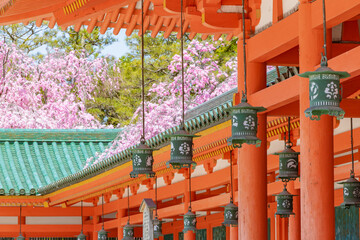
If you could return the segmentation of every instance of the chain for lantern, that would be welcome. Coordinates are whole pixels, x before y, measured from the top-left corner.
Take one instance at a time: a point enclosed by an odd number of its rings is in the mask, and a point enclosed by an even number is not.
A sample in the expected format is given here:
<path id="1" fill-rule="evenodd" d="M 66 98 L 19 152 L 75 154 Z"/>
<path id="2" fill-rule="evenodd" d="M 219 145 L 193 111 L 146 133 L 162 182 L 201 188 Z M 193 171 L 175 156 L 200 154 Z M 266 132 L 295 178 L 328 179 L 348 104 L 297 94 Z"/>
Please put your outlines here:
<path id="1" fill-rule="evenodd" d="M 108 239 L 107 232 L 106 230 L 105 232 L 104 225 L 104 196 L 102 193 L 102 228 L 98 233 L 98 240 L 106 240 Z"/>
<path id="2" fill-rule="evenodd" d="M 22 206 L 20 203 L 20 213 L 19 228 L 19 236 L 15 239 L 18 240 L 25 240 L 25 238 L 22 234 L 22 229 L 21 231 L 22 223 Z"/>
<path id="3" fill-rule="evenodd" d="M 81 199 L 81 233 L 77 236 L 77 240 L 86 240 L 86 236 L 83 232 L 83 202 Z"/>
<path id="4" fill-rule="evenodd" d="M 171 139 L 171 154 L 170 161 L 167 162 L 167 167 L 171 166 L 175 169 L 190 168 L 192 165 L 194 169 L 197 163 L 192 160 L 193 154 L 193 138 L 200 136 L 190 134 L 186 131 L 185 120 L 185 93 L 184 60 L 184 45 L 183 12 L 183 0 L 180 1 L 181 8 L 180 16 L 181 46 L 181 83 L 182 89 L 181 93 L 182 97 L 182 119 L 179 130 L 173 134 L 165 136 Z"/>
<path id="5" fill-rule="evenodd" d="M 245 14 L 245 5 L 244 0 L 242 2 L 242 19 L 243 41 L 243 52 L 244 82 L 244 90 L 242 96 L 241 103 L 228 109 L 231 114 L 232 122 L 232 136 L 227 141 L 236 148 L 240 148 L 244 143 L 253 145 L 260 146 L 261 140 L 257 138 L 257 134 L 258 120 L 257 113 L 267 110 L 262 107 L 254 107 L 247 103 L 247 73 L 246 60 L 247 62 L 246 53 L 246 37 Z"/>
<path id="6" fill-rule="evenodd" d="M 141 175 L 146 175 L 149 179 L 155 176 L 153 169 L 153 151 L 157 150 L 148 146 L 145 141 L 145 95 L 144 72 L 144 8 L 144 2 L 145 1 L 141 0 L 141 57 L 141 61 L 142 65 L 141 72 L 142 99 L 142 135 L 140 140 L 140 144 L 135 148 L 131 150 L 132 152 L 132 160 L 133 170 L 130 174 L 130 178 L 135 178 Z"/>
<path id="7" fill-rule="evenodd" d="M 191 189 L 191 168 L 189 168 L 189 204 L 188 211 L 184 216 L 183 221 L 184 219 L 184 226 L 183 233 L 185 233 L 189 231 L 196 233 L 196 222 L 197 224 L 196 216 L 197 215 L 192 212 Z"/>
<path id="8" fill-rule="evenodd" d="M 230 202 L 229 204 L 225 206 L 224 213 L 224 220 L 223 225 L 228 226 L 237 226 L 238 224 L 238 208 L 233 202 L 233 176 L 232 163 L 232 159 L 233 151 L 230 151 Z"/>
<path id="9" fill-rule="evenodd" d="M 155 206 L 156 204 L 155 213 L 155 219 L 153 220 L 154 230 L 154 238 L 160 238 L 158 237 L 163 236 L 162 231 L 162 222 L 163 221 L 159 220 L 157 210 L 158 210 L 157 197 L 157 177 L 155 177 Z"/>
<path id="10" fill-rule="evenodd" d="M 285 136 L 285 148 L 282 152 L 276 153 L 275 154 L 275 155 L 279 155 L 279 173 L 278 178 L 280 178 L 283 182 L 287 182 L 293 180 L 294 180 L 299 177 L 298 158 L 300 152 L 297 152 L 292 149 L 291 135 L 290 130 L 291 132 L 291 119 L 292 118 L 288 117 L 288 138 L 286 142 L 286 133 Z"/>
<path id="11" fill-rule="evenodd" d="M 282 192 L 276 195 L 273 195 L 277 197 L 277 211 L 274 215 L 278 215 L 282 218 L 286 218 L 290 216 L 290 215 L 294 215 L 293 210 L 293 197 L 296 196 L 288 192 L 286 186 L 287 188 L 287 182 L 284 182 L 284 188 Z"/>
<path id="12" fill-rule="evenodd" d="M 353 120 L 354 119 L 350 118 L 350 122 L 351 140 L 351 154 L 352 168 L 350 171 L 350 178 L 346 180 L 347 181 L 340 183 L 344 185 L 343 190 L 343 194 L 344 202 L 340 205 L 346 208 L 348 208 L 352 206 L 360 207 L 360 182 L 355 178 L 354 165 L 354 159 L 353 138 Z"/>
<path id="13" fill-rule="evenodd" d="M 128 188 L 127 205 L 128 219 L 127 223 L 123 228 L 123 236 L 122 240 L 134 240 L 134 226 L 132 225 L 130 225 L 130 188 L 128 184 Z"/>
<path id="14" fill-rule="evenodd" d="M 309 78 L 309 91 L 310 107 L 305 110 L 305 116 L 309 117 L 313 120 L 320 120 L 320 115 L 328 115 L 337 117 L 337 119 L 341 119 L 344 117 L 345 111 L 339 107 L 340 103 L 342 99 L 342 87 L 340 83 L 340 79 L 349 77 L 351 75 L 347 72 L 335 71 L 328 67 L 327 57 L 326 34 L 326 15 L 325 0 L 323 0 L 323 19 L 324 55 L 322 52 L 321 62 L 321 66 L 317 70 L 310 72 L 306 72 L 298 75 L 302 77 Z"/>

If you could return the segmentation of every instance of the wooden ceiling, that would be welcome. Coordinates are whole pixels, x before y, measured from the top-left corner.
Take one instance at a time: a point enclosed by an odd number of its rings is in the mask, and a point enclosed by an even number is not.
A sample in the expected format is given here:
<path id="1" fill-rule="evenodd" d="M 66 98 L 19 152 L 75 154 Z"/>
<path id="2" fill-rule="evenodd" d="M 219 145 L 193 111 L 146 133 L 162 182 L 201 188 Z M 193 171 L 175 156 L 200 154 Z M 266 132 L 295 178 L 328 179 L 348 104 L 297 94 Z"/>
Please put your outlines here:
<path id="1" fill-rule="evenodd" d="M 36 26 L 41 26 L 44 21 L 48 22 L 49 27 L 53 28 L 56 24 L 64 29 L 70 26 L 74 26 L 75 30 L 79 31 L 81 27 L 85 26 L 88 32 L 92 32 L 95 27 L 99 27 L 102 35 L 108 30 L 112 30 L 113 34 L 117 35 L 121 29 L 126 29 L 126 35 L 131 35 L 134 30 L 141 28 L 141 2 L 136 0 L 27 0 L 11 0 L 13 4 L 0 14 L 0 25 L 6 25 L 16 23 L 22 23 L 27 24 L 31 21 L 36 21 Z M 233 0 L 184 0 L 184 30 L 189 33 L 190 38 L 194 38 L 197 34 L 201 34 L 204 39 L 213 34 L 216 40 L 224 34 L 230 39 L 235 35 L 239 35 L 242 8 L 241 1 Z M 144 0 L 144 7 L 145 11 L 144 26 L 146 30 L 151 31 L 151 35 L 154 37 L 160 32 L 164 32 L 165 39 L 173 32 L 177 32 L 179 38 L 180 18 L 180 0 Z M 253 27 L 256 25 L 259 19 L 258 13 L 261 0 L 249 0 L 249 4 L 245 7 L 248 13 L 246 15 L 247 23 Z"/>

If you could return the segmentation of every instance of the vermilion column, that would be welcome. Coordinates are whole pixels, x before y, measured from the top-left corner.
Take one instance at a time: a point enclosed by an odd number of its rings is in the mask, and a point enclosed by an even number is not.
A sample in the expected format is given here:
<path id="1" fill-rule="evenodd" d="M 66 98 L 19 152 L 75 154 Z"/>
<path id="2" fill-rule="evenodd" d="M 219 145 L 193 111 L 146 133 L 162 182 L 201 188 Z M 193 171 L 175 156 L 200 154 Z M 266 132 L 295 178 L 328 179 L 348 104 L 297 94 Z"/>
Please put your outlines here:
<path id="1" fill-rule="evenodd" d="M 293 194 L 299 196 L 294 196 L 293 201 L 293 211 L 295 214 L 294 216 L 290 216 L 289 221 L 289 240 L 301 240 L 300 216 L 301 216 L 300 207 L 300 190 L 298 189 L 294 189 L 294 182 L 289 182 L 288 185 L 288 191 Z"/>
<path id="2" fill-rule="evenodd" d="M 126 210 L 121 208 L 120 201 L 118 201 L 119 203 L 117 215 L 118 227 L 118 239 L 121 240 L 123 237 L 123 231 L 121 219 L 125 216 Z"/>
<path id="3" fill-rule="evenodd" d="M 230 240 L 238 240 L 238 227 L 232 227 L 231 225 L 230 230 Z"/>
<path id="4" fill-rule="evenodd" d="M 324 239 L 329 240 L 335 239 L 334 200 L 334 171 L 333 148 L 333 118 L 326 116 L 322 116 L 320 121 L 311 120 L 304 115 L 305 109 L 309 107 L 309 81 L 305 78 L 300 78 L 300 132 L 301 172 L 301 239 L 312 240 Z M 322 49 L 322 29 L 311 29 L 311 25 L 312 14 L 323 14 L 320 12 L 311 12 L 311 5 L 308 1 L 301 0 L 299 8 L 299 38 L 300 72 L 311 71 L 315 71 L 315 66 L 320 63 L 320 53 Z"/>
<path id="5" fill-rule="evenodd" d="M 255 147 L 255 145 L 245 145 L 239 150 L 238 165 L 238 189 L 239 227 L 239 239 L 244 240 L 262 240 L 267 239 L 267 155 L 266 126 L 266 114 L 258 115 L 258 138 L 262 139 L 261 147 Z M 263 63 L 248 63 L 248 93 L 249 95 L 266 87 L 266 65 Z M 242 53 L 240 46 L 238 49 L 239 69 L 239 89 L 242 89 L 241 85 L 242 77 L 242 69 L 241 65 Z"/>
<path id="6" fill-rule="evenodd" d="M 184 174 L 185 178 L 185 183 L 184 200 L 185 198 L 184 205 L 184 213 L 185 215 L 188 211 L 189 204 L 190 200 L 190 195 L 191 193 L 189 191 L 189 176 L 188 174 Z M 191 231 L 189 231 L 184 234 L 184 240 L 195 240 L 196 238 L 196 234 Z M 194 200 L 194 194 L 192 194 L 192 200 Z"/>

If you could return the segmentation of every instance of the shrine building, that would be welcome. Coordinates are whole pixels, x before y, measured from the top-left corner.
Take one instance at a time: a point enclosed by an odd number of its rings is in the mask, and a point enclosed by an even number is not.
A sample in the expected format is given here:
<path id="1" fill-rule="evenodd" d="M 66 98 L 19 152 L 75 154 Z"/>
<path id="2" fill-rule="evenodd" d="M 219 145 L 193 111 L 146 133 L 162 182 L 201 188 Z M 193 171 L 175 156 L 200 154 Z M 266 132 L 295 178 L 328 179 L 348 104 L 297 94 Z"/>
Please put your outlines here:
<path id="1" fill-rule="evenodd" d="M 240 0 L 183 0 L 183 21 L 180 17 L 181 0 L 144 0 L 144 23 L 141 22 L 141 0 L 0 0 L 0 25 L 35 22 L 39 28 L 45 22 L 50 29 L 57 25 L 64 29 L 73 26 L 77 32 L 84 26 L 90 34 L 98 26 L 102 35 L 109 30 L 116 36 L 124 28 L 128 37 L 135 31 L 141 36 L 141 26 L 155 38 L 160 31 L 166 39 L 173 31 L 181 38 L 181 26 L 190 39 L 200 35 L 202 39 L 238 38 L 238 87 L 215 98 L 185 113 L 185 130 L 199 136 L 193 139 L 193 160 L 197 165 L 193 168 L 176 169 L 167 165 L 171 155 L 170 136 L 179 130 L 179 125 L 145 141 L 148 146 L 155 148 L 153 168 L 157 178 L 143 175 L 132 178 L 131 148 L 84 169 L 85 161 L 106 149 L 122 130 L 70 130 L 0 129 L 0 240 L 16 239 L 20 232 L 27 239 L 75 240 L 82 230 L 88 240 L 122 239 L 153 239 L 144 216 L 150 219 L 156 211 L 162 223 L 161 240 L 225 239 L 258 240 L 330 240 L 359 239 L 359 208 L 360 189 L 356 186 L 360 171 L 360 0 L 244 0 L 244 7 Z M 235 127 L 236 109 L 242 109 L 242 93 L 245 89 L 247 94 L 247 104 L 262 108 L 255 116 L 255 132 L 259 146 L 236 142 Z M 188 214 L 190 205 L 196 221 L 196 231 L 184 231 L 184 214 Z M 236 220 L 224 225 L 224 214 L 231 199 L 235 206 Z M 244 67 L 243 35 L 245 39 L 247 83 L 244 84 Z M 275 155 L 291 149 L 296 156 L 283 162 L 288 155 Z M 129 225 L 134 229 L 132 238 L 123 235 Z M 326 38 L 325 58 L 320 55 L 324 52 L 324 33 Z M 273 70 L 267 72 L 267 66 L 275 66 Z"/>

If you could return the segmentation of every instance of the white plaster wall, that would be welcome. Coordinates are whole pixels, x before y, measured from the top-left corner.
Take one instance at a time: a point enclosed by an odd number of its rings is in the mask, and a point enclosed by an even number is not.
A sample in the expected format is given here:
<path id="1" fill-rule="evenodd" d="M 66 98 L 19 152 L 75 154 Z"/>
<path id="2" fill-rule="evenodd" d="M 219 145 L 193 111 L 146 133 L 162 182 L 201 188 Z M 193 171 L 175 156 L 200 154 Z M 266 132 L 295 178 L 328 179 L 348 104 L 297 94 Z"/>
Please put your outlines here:
<path id="1" fill-rule="evenodd" d="M 56 216 L 58 217 L 26 217 L 26 224 L 29 225 L 35 225 L 39 224 L 44 225 L 68 225 L 81 224 L 81 217 L 62 217 Z"/>
<path id="2" fill-rule="evenodd" d="M 213 172 L 215 172 L 228 167 L 230 166 L 230 162 L 229 164 L 228 160 L 220 159 L 218 160 L 217 161 L 216 165 L 213 169 Z"/>
<path id="3" fill-rule="evenodd" d="M 203 165 L 197 165 L 194 171 L 191 175 L 193 177 L 197 177 L 202 176 L 207 174 L 205 169 Z"/>
<path id="4" fill-rule="evenodd" d="M 185 180 L 184 176 L 181 174 L 175 173 L 174 177 L 172 181 L 172 184 Z"/>
<path id="5" fill-rule="evenodd" d="M 18 224 L 18 217 L 0 217 L 0 223 L 1 225 L 14 224 Z"/>
<path id="6" fill-rule="evenodd" d="M 263 28 L 267 25 L 272 23 L 273 4 L 273 0 L 262 0 L 261 5 L 261 15 L 259 24 L 255 27 L 255 32 L 256 32 Z"/>
<path id="7" fill-rule="evenodd" d="M 299 3 L 299 0 L 284 0 L 282 1 L 283 5 L 283 13 L 284 15 L 288 14 L 288 12 L 293 10 Z"/>

